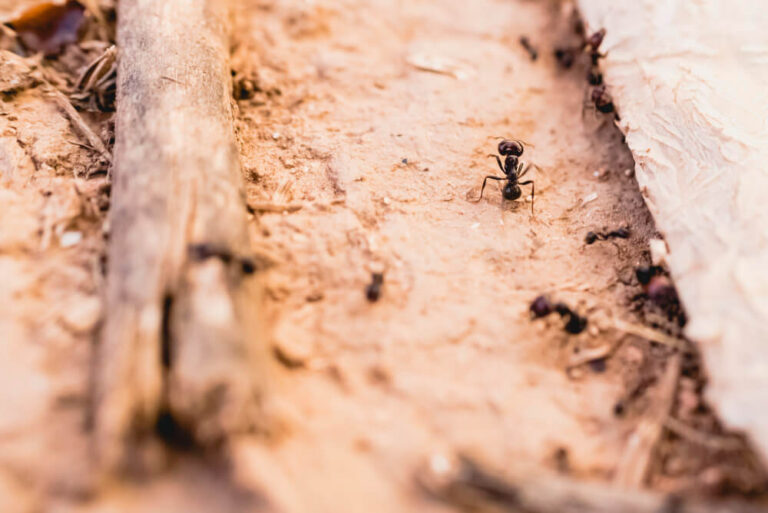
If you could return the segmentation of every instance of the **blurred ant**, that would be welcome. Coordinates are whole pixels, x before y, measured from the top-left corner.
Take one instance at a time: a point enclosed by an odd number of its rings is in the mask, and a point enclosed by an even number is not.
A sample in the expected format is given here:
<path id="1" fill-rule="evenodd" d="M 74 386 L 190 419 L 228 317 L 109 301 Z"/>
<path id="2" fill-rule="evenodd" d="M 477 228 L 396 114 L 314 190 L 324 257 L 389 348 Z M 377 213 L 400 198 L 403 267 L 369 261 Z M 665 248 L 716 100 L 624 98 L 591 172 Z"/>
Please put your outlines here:
<path id="1" fill-rule="evenodd" d="M 585 238 L 585 242 L 587 245 L 591 245 L 598 241 L 605 241 L 611 239 L 625 239 L 629 238 L 630 234 L 630 230 L 626 227 L 621 227 L 621 228 L 608 232 L 594 232 L 592 231 L 588 232 Z"/>
<path id="2" fill-rule="evenodd" d="M 527 166 L 519 160 L 525 150 L 522 141 L 503 139 L 498 146 L 498 151 L 499 155 L 505 156 L 504 164 L 498 155 L 489 155 L 489 157 L 494 157 L 497 161 L 499 168 L 505 176 L 501 177 L 490 175 L 486 176 L 483 182 L 479 198 L 474 202 L 479 202 L 482 198 L 484 190 L 489 179 L 499 181 L 506 181 L 502 193 L 503 198 L 507 200 L 518 200 L 522 194 L 520 186 L 525 185 L 532 185 L 532 215 L 534 212 L 535 188 L 533 180 L 522 182 L 518 181 L 533 167 L 539 168 L 534 164 L 528 164 Z"/>
<path id="3" fill-rule="evenodd" d="M 556 48 L 553 53 L 556 60 L 562 69 L 568 69 L 572 67 L 575 62 L 576 58 L 576 50 L 573 48 Z"/>
<path id="4" fill-rule="evenodd" d="M 592 66 L 597 66 L 599 59 L 605 57 L 605 54 L 600 53 L 599 49 L 603 41 L 606 34 L 606 30 L 602 28 L 591 35 L 584 40 L 583 48 L 590 56 Z"/>
<path id="5" fill-rule="evenodd" d="M 568 69 L 572 67 L 575 62 L 579 52 L 585 52 L 590 56 L 591 68 L 587 78 L 591 85 L 599 85 L 602 81 L 602 75 L 597 68 L 599 59 L 606 56 L 599 52 L 607 30 L 603 28 L 584 39 L 581 46 L 559 47 L 554 50 L 554 56 L 560 66 L 564 69 Z M 576 32 L 583 38 L 583 25 L 582 32 Z"/>
<path id="6" fill-rule="evenodd" d="M 557 313 L 565 322 L 563 329 L 570 334 L 580 334 L 585 330 L 588 323 L 587 319 L 579 315 L 570 308 L 564 303 L 560 302 L 553 304 L 547 296 L 543 295 L 536 298 L 530 305 L 531 318 L 534 320 L 546 317 L 553 313 Z"/>
<path id="7" fill-rule="evenodd" d="M 603 81 L 603 76 L 598 66 L 591 66 L 586 76 L 588 83 L 593 86 L 598 86 L 602 85 Z"/>
<path id="8" fill-rule="evenodd" d="M 371 282 L 365 289 L 366 297 L 369 302 L 376 302 L 380 299 L 384 282 L 384 273 L 372 273 Z"/>
<path id="9" fill-rule="evenodd" d="M 659 266 L 643 266 L 636 268 L 635 274 L 644 292 L 635 298 L 645 297 L 666 312 L 669 320 L 677 319 L 680 326 L 686 325 L 686 316 L 681 304 L 675 287 L 663 268 Z"/>
<path id="10" fill-rule="evenodd" d="M 584 107 L 582 111 L 582 117 L 589 106 L 594 106 L 594 109 L 599 112 L 605 114 L 609 114 L 613 113 L 616 120 L 620 120 L 620 119 L 616 111 L 612 96 L 608 93 L 605 85 L 601 84 L 593 88 L 589 96 L 589 101 L 584 101 Z"/>
<path id="11" fill-rule="evenodd" d="M 635 273 L 638 280 L 643 289 L 643 293 L 653 302 L 663 307 L 668 305 L 677 301 L 677 293 L 670 279 L 667 277 L 663 268 L 659 266 L 652 266 L 650 267 L 643 266 L 636 268 Z"/>

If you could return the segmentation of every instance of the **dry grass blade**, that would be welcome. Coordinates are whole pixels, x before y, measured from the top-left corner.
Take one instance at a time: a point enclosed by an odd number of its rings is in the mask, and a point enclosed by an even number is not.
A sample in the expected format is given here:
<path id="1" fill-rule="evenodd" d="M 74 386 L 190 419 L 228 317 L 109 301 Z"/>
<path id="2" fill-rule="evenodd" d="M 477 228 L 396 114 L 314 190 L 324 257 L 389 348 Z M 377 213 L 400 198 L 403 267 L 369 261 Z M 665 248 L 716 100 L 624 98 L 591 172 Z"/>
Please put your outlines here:
<path id="1" fill-rule="evenodd" d="M 657 513 L 665 512 L 686 513 L 757 513 L 764 510 L 759 507 L 737 502 L 701 501 L 687 500 L 678 496 L 639 490 L 629 490 L 608 486 L 571 480 L 560 476 L 509 471 L 495 472 L 468 458 L 462 457 L 454 461 L 441 457 L 437 465 L 430 465 L 417 472 L 416 481 L 419 487 L 431 497 L 456 507 L 463 511 L 482 513 Z"/>
<path id="2" fill-rule="evenodd" d="M 626 449 L 615 473 L 613 482 L 618 486 L 626 488 L 640 488 L 645 484 L 652 461 L 656 451 L 656 447 L 663 433 L 665 423 L 669 417 L 677 389 L 682 358 L 679 354 L 675 354 L 669 359 L 665 370 L 655 394 L 654 402 L 639 423 L 635 431 L 628 440 Z"/>
<path id="3" fill-rule="evenodd" d="M 627 334 L 633 335 L 679 350 L 683 351 L 687 349 L 687 344 L 684 340 L 670 336 L 662 332 L 646 326 L 631 323 L 618 319 L 614 319 L 612 323 L 614 328 Z"/>
<path id="4" fill-rule="evenodd" d="M 112 162 L 112 155 L 97 134 L 95 134 L 65 95 L 49 84 L 47 93 L 54 99 L 70 120 L 76 131 L 86 138 L 89 144 L 104 158 L 110 163 Z"/>

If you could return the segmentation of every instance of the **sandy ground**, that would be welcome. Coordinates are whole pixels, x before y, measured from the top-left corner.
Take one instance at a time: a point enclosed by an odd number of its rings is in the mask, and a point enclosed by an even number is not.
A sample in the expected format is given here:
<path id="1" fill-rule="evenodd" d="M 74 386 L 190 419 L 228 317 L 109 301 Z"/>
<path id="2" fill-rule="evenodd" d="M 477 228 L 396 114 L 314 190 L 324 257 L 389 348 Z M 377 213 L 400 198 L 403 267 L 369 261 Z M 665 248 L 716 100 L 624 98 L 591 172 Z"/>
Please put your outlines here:
<path id="1" fill-rule="evenodd" d="M 572 474 L 610 479 L 637 419 L 631 415 L 618 419 L 613 410 L 640 373 L 653 373 L 648 343 L 628 336 L 603 374 L 580 368 L 568 377 L 563 364 L 575 351 L 615 342 L 616 333 L 594 329 L 572 338 L 553 327 L 529 322 L 528 303 L 541 292 L 551 293 L 597 315 L 630 318 L 630 298 L 639 291 L 632 268 L 647 261 L 647 239 L 655 231 L 630 171 L 634 163 L 609 120 L 582 109 L 585 92 L 584 70 L 558 71 L 550 50 L 568 36 L 569 27 L 555 24 L 559 13 L 553 4 L 490 1 L 474 2 L 354 2 L 261 2 L 258 10 L 246 12 L 239 57 L 252 68 L 263 94 L 242 106 L 240 130 L 252 204 L 299 202 L 307 207 L 293 214 L 264 214 L 258 218 L 259 242 L 275 248 L 282 258 L 268 277 L 268 308 L 274 320 L 273 346 L 300 369 L 285 370 L 279 396 L 293 411 L 292 433 L 271 455 L 303 492 L 305 504 L 350 504 L 350 511 L 377 503 L 383 512 L 407 508 L 407 478 L 418 461 L 447 448 L 472 452 L 500 468 L 514 463 L 556 467 L 556 454 L 567 454 Z M 484 174 L 498 174 L 487 154 L 494 153 L 498 135 L 519 138 L 531 143 L 524 157 L 538 164 L 535 217 L 526 202 L 503 205 L 495 186 L 479 204 L 466 201 L 467 194 L 476 195 Z M 585 248 L 584 236 L 590 229 L 630 225 L 631 241 Z M 363 292 L 373 270 L 386 274 L 383 298 L 376 305 L 365 302 Z M 426 72 L 413 65 L 422 61 L 450 63 L 458 76 Z M 517 42 L 521 34 L 529 34 L 543 56 L 533 63 Z"/>
<path id="2" fill-rule="evenodd" d="M 90 362 L 100 323 L 107 180 L 92 151 L 70 142 L 77 139 L 67 119 L 33 86 L 0 104 L 0 193 L 5 198 L 0 216 L 0 297 L 15 308 L 0 310 L 0 329 L 5 335 L 0 357 L 0 496 L 4 511 L 38 511 L 43 504 L 56 504 L 56 511 L 307 511 L 442 511 L 448 509 L 426 499 L 413 483 L 419 467 L 442 456 L 464 451 L 496 468 L 549 470 L 596 481 L 612 481 L 621 466 L 626 443 L 655 401 L 670 350 L 612 328 L 611 318 L 676 330 L 634 297 L 641 293 L 633 268 L 649 263 L 648 238 L 657 235 L 632 174 L 633 161 L 611 119 L 583 108 L 586 90 L 582 63 L 567 72 L 557 67 L 551 50 L 574 36 L 557 3 L 492 0 L 249 1 L 239 5 L 233 63 L 239 81 L 247 79 L 257 86 L 253 96 L 239 101 L 238 125 L 255 245 L 275 262 L 264 275 L 267 314 L 275 369 L 270 394 L 272 433 L 235 440 L 223 455 L 175 454 L 162 474 L 121 483 L 97 481 L 88 466 Z M 666 435 L 648 483 L 659 490 L 721 492 L 726 483 L 752 493 L 762 484 L 759 470 L 736 459 Z M 495 182 L 475 204 L 484 175 L 499 173 L 490 155 L 502 136 L 526 141 L 525 161 L 538 164 L 534 214 L 528 197 L 504 203 Z M 542 292 L 564 301 L 590 317 L 590 327 L 579 336 L 567 335 L 555 320 L 530 322 L 528 304 Z M 690 409 L 706 411 L 697 401 L 701 378 L 694 361 L 684 364 L 680 393 Z M 631 227 L 631 239 L 585 246 L 587 231 L 625 225 Z M 380 301 L 366 301 L 365 290 L 373 272 L 385 274 Z M 590 350 L 609 348 L 594 365 L 568 365 Z M 525 33 L 541 51 L 534 63 L 517 41 Z M 107 120 L 88 117 L 96 131 L 109 128 Z M 705 429 L 718 432 L 717 420 L 704 414 Z M 82 239 L 68 247 L 67 232 L 78 232 Z M 286 204 L 294 207 L 283 213 L 268 212 Z"/>

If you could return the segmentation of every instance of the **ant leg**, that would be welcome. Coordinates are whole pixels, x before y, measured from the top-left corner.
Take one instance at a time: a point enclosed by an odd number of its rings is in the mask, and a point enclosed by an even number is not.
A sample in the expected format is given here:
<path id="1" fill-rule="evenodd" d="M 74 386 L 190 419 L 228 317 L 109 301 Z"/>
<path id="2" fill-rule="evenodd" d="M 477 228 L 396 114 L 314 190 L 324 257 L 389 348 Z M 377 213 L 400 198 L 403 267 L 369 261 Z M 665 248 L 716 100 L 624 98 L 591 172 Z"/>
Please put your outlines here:
<path id="1" fill-rule="evenodd" d="M 529 163 L 518 176 L 518 180 L 524 176 L 529 172 L 531 168 L 534 168 L 540 172 L 543 172 L 543 169 L 539 166 L 533 163 Z"/>
<path id="2" fill-rule="evenodd" d="M 502 173 L 502 174 L 507 175 L 507 172 L 504 167 L 499 156 L 497 155 L 489 154 L 488 157 L 493 157 L 495 158 Z"/>
<path id="3" fill-rule="evenodd" d="M 530 184 L 532 187 L 532 215 L 535 215 L 534 211 L 535 193 L 535 185 L 533 180 L 529 180 L 524 182 L 520 182 L 519 185 L 526 185 Z"/>
<path id="4" fill-rule="evenodd" d="M 474 202 L 479 202 L 482 198 L 484 190 L 485 186 L 486 188 L 487 180 L 490 179 L 500 181 L 504 181 L 508 179 L 506 178 L 502 178 L 494 176 L 486 176 L 484 180 L 481 188 L 481 192 L 479 198 Z"/>

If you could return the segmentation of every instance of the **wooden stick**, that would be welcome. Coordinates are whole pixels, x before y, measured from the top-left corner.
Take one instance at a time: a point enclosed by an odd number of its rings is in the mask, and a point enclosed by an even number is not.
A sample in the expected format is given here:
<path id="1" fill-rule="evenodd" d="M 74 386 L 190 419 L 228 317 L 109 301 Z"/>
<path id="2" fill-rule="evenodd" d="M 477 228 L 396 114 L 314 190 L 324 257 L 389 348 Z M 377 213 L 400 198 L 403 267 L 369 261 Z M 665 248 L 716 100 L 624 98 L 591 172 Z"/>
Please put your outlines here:
<path id="1" fill-rule="evenodd" d="M 250 251 L 238 148 L 234 137 L 228 42 L 229 2 L 225 0 L 121 0 L 119 7 L 118 45 L 119 49 L 116 137 L 107 294 L 107 318 L 96 364 L 96 452 L 106 466 L 116 467 L 123 463 L 133 440 L 156 429 L 160 417 L 174 426 L 163 435 L 183 432 L 199 444 L 219 443 L 232 431 L 248 428 L 254 420 L 258 386 L 253 377 L 260 374 L 256 368 L 258 320 L 252 309 L 257 303 L 258 286 L 250 276 L 255 270 L 249 260 Z"/>
<path id="2" fill-rule="evenodd" d="M 420 488 L 431 497 L 459 507 L 463 511 L 471 511 L 481 513 L 662 513 L 758 513 L 764 511 L 763 507 L 736 501 L 690 500 L 674 495 L 667 495 L 648 491 L 623 489 L 603 484 L 578 481 L 555 475 L 515 471 L 493 472 L 470 459 L 462 457 L 455 461 L 446 460 L 419 471 L 416 476 L 416 481 Z"/>

